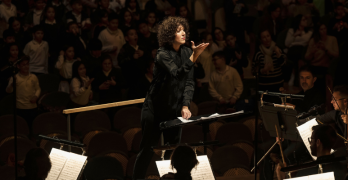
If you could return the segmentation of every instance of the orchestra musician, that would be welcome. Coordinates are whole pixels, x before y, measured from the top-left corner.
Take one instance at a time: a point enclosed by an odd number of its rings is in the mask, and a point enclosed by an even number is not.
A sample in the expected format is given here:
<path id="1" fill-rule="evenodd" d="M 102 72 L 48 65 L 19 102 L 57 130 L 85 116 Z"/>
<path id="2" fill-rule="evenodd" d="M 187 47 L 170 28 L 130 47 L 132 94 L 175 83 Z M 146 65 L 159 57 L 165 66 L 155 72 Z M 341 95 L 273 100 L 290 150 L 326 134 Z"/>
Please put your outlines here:
<path id="1" fill-rule="evenodd" d="M 160 47 L 155 58 L 154 76 L 143 105 L 141 121 L 142 129 L 142 138 L 140 146 L 140 151 L 137 157 L 133 173 L 133 179 L 145 179 L 146 172 L 154 153 L 151 147 L 158 145 L 161 134 L 159 126 L 160 122 L 171 120 L 181 116 L 185 119 L 191 118 L 191 113 L 189 109 L 194 90 L 194 77 L 193 66 L 198 57 L 210 43 L 203 43 L 197 46 L 192 41 L 192 50 L 184 45 L 189 34 L 189 24 L 184 18 L 178 17 L 169 17 L 162 22 L 158 30 L 158 39 Z M 180 142 L 181 128 L 172 128 L 162 132 L 163 134 L 165 143 L 176 144 Z"/>
<path id="2" fill-rule="evenodd" d="M 337 136 L 335 130 L 331 126 L 327 125 L 318 125 L 312 127 L 313 132 L 311 136 L 308 140 L 310 144 L 311 154 L 317 157 L 317 160 L 333 159 L 334 155 L 330 154 L 331 150 L 336 142 Z M 323 173 L 328 172 L 334 172 L 335 180 L 341 180 L 345 179 L 345 172 L 346 170 L 343 165 L 339 162 L 333 162 L 335 163 L 324 164 L 322 165 Z M 319 166 L 307 169 L 298 171 L 295 176 L 296 177 L 306 176 L 316 174 L 318 173 L 318 167 Z M 280 171 L 281 167 L 282 168 L 280 164 L 278 164 L 276 170 L 278 180 L 282 180 L 285 179 L 285 173 Z"/>

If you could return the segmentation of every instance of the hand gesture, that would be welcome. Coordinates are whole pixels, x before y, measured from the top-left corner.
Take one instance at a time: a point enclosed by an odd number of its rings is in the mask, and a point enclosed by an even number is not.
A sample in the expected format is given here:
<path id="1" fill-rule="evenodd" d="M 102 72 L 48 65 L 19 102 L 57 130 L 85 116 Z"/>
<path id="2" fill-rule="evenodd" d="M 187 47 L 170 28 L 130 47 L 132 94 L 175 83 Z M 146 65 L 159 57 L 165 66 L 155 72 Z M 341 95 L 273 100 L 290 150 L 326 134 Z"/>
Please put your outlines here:
<path id="1" fill-rule="evenodd" d="M 115 86 L 116 84 L 116 82 L 115 82 L 113 77 L 112 76 L 110 82 L 109 80 L 110 85 Z"/>
<path id="2" fill-rule="evenodd" d="M 94 79 L 93 77 L 92 79 L 91 79 L 88 81 L 86 83 L 84 87 L 87 88 L 90 86 Z"/>
<path id="3" fill-rule="evenodd" d="M 197 46 L 195 46 L 195 44 L 192 40 L 191 43 L 192 44 L 191 47 L 196 56 L 198 56 L 203 52 L 206 47 L 208 47 L 209 43 L 202 43 Z"/>
<path id="4" fill-rule="evenodd" d="M 274 51 L 275 51 L 278 58 L 282 55 L 280 48 L 276 46 Z"/>
<path id="5" fill-rule="evenodd" d="M 302 32 L 300 30 L 296 30 L 295 35 L 294 33 L 294 37 L 299 36 L 301 36 Z"/>
<path id="6" fill-rule="evenodd" d="M 341 115 L 341 117 L 344 123 L 347 124 L 348 124 L 347 121 L 347 115 Z"/>
<path id="7" fill-rule="evenodd" d="M 183 107 L 181 112 L 182 118 L 186 119 L 189 119 L 191 117 L 191 113 L 187 106 L 183 106 Z"/>
<path id="8" fill-rule="evenodd" d="M 60 55 L 64 56 L 65 53 L 62 49 L 60 52 Z"/>
<path id="9" fill-rule="evenodd" d="M 239 54 L 236 50 L 235 52 L 236 58 L 240 60 L 241 58 L 242 60 L 242 53 L 240 52 Z"/>
<path id="10" fill-rule="evenodd" d="M 237 99 L 233 98 L 231 98 L 229 102 L 231 104 L 229 105 L 234 105 L 236 103 Z"/>
<path id="11" fill-rule="evenodd" d="M 34 96 L 30 99 L 30 103 L 35 104 L 38 98 L 39 97 Z"/>
<path id="12" fill-rule="evenodd" d="M 105 90 L 109 89 L 109 83 L 105 82 L 103 83 L 99 86 L 100 91 L 101 90 Z"/>

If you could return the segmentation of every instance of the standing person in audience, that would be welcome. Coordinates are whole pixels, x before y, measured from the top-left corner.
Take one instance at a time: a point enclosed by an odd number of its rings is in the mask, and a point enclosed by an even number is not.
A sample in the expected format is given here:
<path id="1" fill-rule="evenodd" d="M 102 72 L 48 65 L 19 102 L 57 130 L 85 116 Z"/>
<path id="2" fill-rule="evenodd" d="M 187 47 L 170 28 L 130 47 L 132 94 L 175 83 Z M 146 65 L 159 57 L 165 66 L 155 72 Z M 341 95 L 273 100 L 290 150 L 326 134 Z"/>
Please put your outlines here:
<path id="1" fill-rule="evenodd" d="M 246 53 L 245 54 L 241 47 L 236 44 L 237 38 L 234 33 L 229 33 L 226 37 L 226 45 L 228 45 L 224 48 L 224 52 L 226 57 L 226 61 L 230 61 L 228 65 L 236 69 L 238 72 L 241 78 L 243 79 L 243 66 L 245 69 L 248 65 L 248 61 Z"/>
<path id="2" fill-rule="evenodd" d="M 220 105 L 223 106 L 227 105 L 227 108 L 232 108 L 236 103 L 243 91 L 243 84 L 241 79 L 236 69 L 227 65 L 229 61 L 226 61 L 224 51 L 218 51 L 212 55 L 214 64 L 216 70 L 212 72 L 210 77 L 209 84 L 209 92 L 212 97 L 219 102 Z M 226 111 L 225 107 L 222 107 L 221 111 Z"/>
<path id="3" fill-rule="evenodd" d="M 197 159 L 196 155 L 192 148 L 188 146 L 180 146 L 176 147 L 171 156 L 171 167 L 176 170 L 176 173 L 169 173 L 162 176 L 161 179 L 173 179 L 188 180 L 192 180 L 191 171 L 200 163 Z"/>
<path id="4" fill-rule="evenodd" d="M 27 121 L 29 127 L 31 127 L 33 121 L 37 115 L 37 99 L 39 98 L 41 91 L 38 79 L 35 74 L 30 73 L 29 68 L 29 63 L 30 61 L 28 56 L 21 57 L 21 61 L 17 63 L 17 67 L 19 70 L 15 77 L 16 79 L 16 113 Z M 5 92 L 9 93 L 13 93 L 13 78 L 11 77 Z"/>
<path id="5" fill-rule="evenodd" d="M 225 37 L 223 30 L 221 28 L 215 27 L 217 28 L 214 28 L 213 34 L 213 38 L 214 42 L 218 45 L 219 49 L 219 50 L 223 50 L 226 46 Z"/>
<path id="6" fill-rule="evenodd" d="M 33 10 L 28 13 L 25 20 L 25 24 L 31 28 L 32 27 L 40 24 L 41 20 L 42 13 L 45 7 L 45 2 L 42 0 L 34 0 L 34 6 L 35 6 Z"/>
<path id="7" fill-rule="evenodd" d="M 137 32 L 135 29 L 131 28 L 126 31 L 126 35 L 125 40 L 126 38 L 127 42 L 121 49 L 118 57 L 119 65 L 121 68 L 124 76 L 126 80 L 127 86 L 133 86 L 135 81 L 136 83 L 138 79 L 142 74 L 142 70 L 144 66 L 145 62 L 146 54 L 145 48 L 142 47 L 138 45 L 138 37 Z"/>
<path id="8" fill-rule="evenodd" d="M 33 40 L 26 44 L 26 45 L 23 51 L 24 54 L 30 57 L 30 72 L 36 74 L 36 75 L 41 74 L 47 74 L 48 72 L 48 63 L 49 47 L 47 42 L 43 40 L 44 35 L 43 28 L 39 25 L 35 25 L 32 29 Z"/>
<path id="9" fill-rule="evenodd" d="M 30 37 L 30 39 L 22 26 L 21 21 L 16 17 L 11 17 L 9 20 L 8 25 L 9 23 L 9 30 L 15 33 L 15 41 L 22 49 L 32 38 L 31 34 Z"/>
<path id="10" fill-rule="evenodd" d="M 135 28 L 135 24 L 133 19 L 132 14 L 129 10 L 125 9 L 125 10 L 120 13 L 120 14 L 122 18 L 120 21 L 119 28 L 120 29 L 121 29 L 123 33 L 130 28 Z"/>
<path id="11" fill-rule="evenodd" d="M 11 0 L 3 0 L 1 4 L 0 5 L 0 34 L 1 36 L 3 32 L 6 28 L 7 30 L 8 24 L 10 17 L 16 17 L 17 15 L 17 11 L 16 6 L 11 3 Z"/>
<path id="12" fill-rule="evenodd" d="M 97 24 L 96 25 L 94 28 L 93 34 L 93 38 L 98 38 L 101 31 L 102 31 L 107 28 L 108 24 L 109 24 L 108 19 L 108 12 L 105 10 L 94 11 L 95 15 L 94 13 L 96 20 Z"/>
<path id="13" fill-rule="evenodd" d="M 93 97 L 93 93 L 91 87 L 91 83 L 93 82 L 94 78 L 90 79 L 87 75 L 86 73 L 86 69 L 84 63 L 80 61 L 76 61 L 73 65 L 72 70 L 72 77 L 73 77 L 70 84 L 70 89 L 71 107 L 74 108 L 85 106 L 86 106 Z"/>
<path id="14" fill-rule="evenodd" d="M 140 33 L 139 38 L 139 45 L 146 48 L 147 51 L 149 51 L 153 49 L 157 49 L 159 45 L 158 46 L 157 34 L 150 31 L 147 23 L 145 22 L 147 21 L 140 21 L 138 25 L 138 29 Z"/>
<path id="15" fill-rule="evenodd" d="M 102 104 L 116 102 L 121 100 L 122 94 L 122 90 L 124 86 L 124 80 L 122 74 L 121 69 L 117 69 L 112 66 L 112 62 L 110 56 L 106 55 L 104 55 L 101 59 L 102 69 L 97 70 L 95 73 L 94 80 L 92 84 L 93 91 L 99 93 L 99 104 Z"/>
<path id="16" fill-rule="evenodd" d="M 281 87 L 283 87 L 283 81 L 284 83 L 283 75 L 281 67 L 285 64 L 285 55 L 279 47 L 278 48 L 273 40 L 272 42 L 271 36 L 268 30 L 261 30 L 259 35 L 261 44 L 257 49 L 255 55 L 253 59 L 253 72 L 259 71 L 259 90 L 263 91 L 267 90 L 271 92 L 279 92 Z"/>
<path id="17" fill-rule="evenodd" d="M 285 40 L 285 46 L 289 49 L 285 49 L 290 57 L 290 53 L 296 54 L 300 54 L 303 53 L 303 49 L 307 46 L 311 37 L 313 33 L 313 31 L 312 31 L 307 28 L 308 26 L 308 22 L 307 17 L 300 14 L 299 13 L 294 19 L 292 28 L 289 29 Z M 294 49 L 294 51 L 290 51 L 292 47 L 300 47 L 300 49 Z M 295 59 L 299 59 L 301 57 L 299 57 Z M 300 51 L 297 50 L 302 50 Z"/>
<path id="18" fill-rule="evenodd" d="M 24 166 L 25 175 L 27 176 L 23 177 L 18 177 L 19 180 L 42 180 L 46 179 L 50 171 L 52 166 L 49 154 L 43 149 L 41 148 L 33 148 L 27 152 L 23 166 Z"/>
<path id="19" fill-rule="evenodd" d="M 146 18 L 147 19 L 145 19 L 148 25 L 150 32 L 157 33 L 158 29 L 158 27 L 156 13 L 155 11 L 151 11 L 147 13 Z"/>
<path id="20" fill-rule="evenodd" d="M 118 28 L 119 24 L 119 19 L 117 15 L 118 14 L 110 14 L 108 18 L 109 22 L 109 24 L 107 28 L 102 31 L 99 35 L 98 40 L 99 38 L 102 43 L 103 47 L 102 48 L 102 52 L 108 53 L 112 59 L 114 67 L 117 67 L 118 65 L 117 57 L 122 47 L 126 42 L 124 38 L 123 32 Z"/>
<path id="21" fill-rule="evenodd" d="M 177 10 L 176 14 L 181 17 L 185 18 L 189 23 L 190 29 L 190 34 L 191 38 L 189 38 L 195 42 L 198 42 L 199 40 L 199 34 L 196 26 L 191 13 L 188 8 L 186 4 L 181 4 L 177 9 Z M 189 40 L 188 42 L 187 40 L 188 45 L 190 44 Z"/>
<path id="22" fill-rule="evenodd" d="M 269 30 L 271 34 L 273 40 L 276 40 L 278 36 L 278 35 L 284 28 L 284 24 L 282 19 L 280 15 L 281 15 L 281 7 L 279 4 L 275 3 L 271 3 L 267 8 L 267 14 L 264 15 L 261 21 L 262 25 L 261 23 L 260 26 L 268 27 Z"/>
<path id="23" fill-rule="evenodd" d="M 69 44 L 73 45 L 75 53 L 75 57 L 80 59 L 87 55 L 86 46 L 86 45 L 85 41 L 81 38 L 80 31 L 80 30 L 77 23 L 73 21 L 67 24 L 67 30 L 62 40 L 61 44 Z"/>
<path id="24" fill-rule="evenodd" d="M 3 33 L 3 41 L 0 45 L 0 54 L 4 54 L 7 53 L 6 47 L 10 44 L 13 43 L 15 43 L 15 34 L 12 30 L 8 29 L 6 29 Z M 2 62 L 3 57 L 0 57 L 0 64 L 1 66 Z"/>
<path id="25" fill-rule="evenodd" d="M 74 47 L 71 45 L 65 45 L 58 58 L 58 60 L 55 65 L 55 66 L 59 71 L 60 77 L 61 75 L 61 80 L 59 88 L 59 91 L 70 93 L 69 86 L 72 76 L 72 67 L 74 63 L 77 60 L 73 57 L 75 57 Z"/>
<path id="26" fill-rule="evenodd" d="M 102 68 L 101 64 L 102 60 L 101 58 L 102 52 L 102 44 L 100 40 L 96 38 L 94 38 L 90 40 L 88 46 L 87 45 L 88 54 L 84 57 L 82 59 L 86 67 L 87 71 L 87 75 L 90 77 L 94 77 L 96 71 Z"/>
<path id="27" fill-rule="evenodd" d="M 131 12 L 132 19 L 135 21 L 138 21 L 140 17 L 139 15 L 140 13 L 140 8 L 138 2 L 135 0 L 126 0 L 125 5 L 125 9 L 129 11 L 130 12 Z"/>
<path id="28" fill-rule="evenodd" d="M 57 22 L 58 23 L 59 23 L 63 22 L 63 18 L 65 14 L 66 8 L 62 2 L 62 0 L 50 0 L 46 3 L 48 3 L 47 6 L 52 6 L 54 8 L 55 12 L 55 18 Z"/>
<path id="29" fill-rule="evenodd" d="M 90 19 L 87 14 L 83 12 L 83 8 L 81 0 L 71 0 L 70 3 L 72 10 L 66 13 L 66 23 L 72 22 L 72 21 L 77 23 L 79 28 L 81 28 L 81 30 L 85 30 L 90 28 L 91 27 L 91 23 Z"/>
<path id="30" fill-rule="evenodd" d="M 348 40 L 348 19 L 347 14 L 344 10 L 344 6 L 343 4 L 338 2 L 338 3 L 335 4 L 335 13 L 334 17 L 331 18 L 329 22 L 328 29 L 329 34 L 335 36 L 337 39 L 339 45 L 340 45 Z"/>
<path id="31" fill-rule="evenodd" d="M 181 115 L 184 119 L 188 119 L 192 116 L 189 109 L 194 90 L 193 68 L 194 64 L 198 57 L 209 44 L 201 44 L 196 47 L 192 41 L 192 50 L 184 45 L 189 34 L 189 26 L 186 20 L 180 17 L 169 17 L 162 22 L 159 29 L 158 38 L 160 46 L 155 61 L 154 76 L 143 105 L 142 112 L 142 138 L 140 146 L 141 150 L 137 157 L 134 168 L 133 179 L 141 179 L 145 178 L 146 171 L 149 164 L 154 153 L 151 147 L 157 144 L 161 134 L 159 127 L 159 123 L 176 118 Z M 165 143 L 173 144 L 180 142 L 180 128 L 174 128 L 163 131 Z"/>

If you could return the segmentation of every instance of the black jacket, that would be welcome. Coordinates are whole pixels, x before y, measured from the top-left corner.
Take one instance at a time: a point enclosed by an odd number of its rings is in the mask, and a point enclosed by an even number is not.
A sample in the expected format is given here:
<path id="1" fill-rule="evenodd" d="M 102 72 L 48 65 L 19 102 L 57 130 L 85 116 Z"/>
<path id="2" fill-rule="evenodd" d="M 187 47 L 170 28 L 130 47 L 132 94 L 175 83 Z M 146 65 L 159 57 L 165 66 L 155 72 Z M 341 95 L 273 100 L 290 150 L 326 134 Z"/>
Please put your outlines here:
<path id="1" fill-rule="evenodd" d="M 314 87 L 304 92 L 303 90 L 299 93 L 297 94 L 301 95 L 305 95 L 306 96 L 302 99 L 294 99 L 290 102 L 295 105 L 295 110 L 296 108 L 297 113 L 307 112 L 309 109 L 315 105 L 317 105 L 319 106 L 325 103 L 325 96 L 323 96 L 322 92 L 316 88 Z"/>
<path id="2" fill-rule="evenodd" d="M 334 124 L 335 128 L 337 132 L 338 133 L 344 137 L 347 138 L 346 128 L 346 124 L 343 121 L 341 117 L 342 113 L 341 111 L 332 110 L 332 111 L 326 113 L 318 117 L 317 120 L 318 120 L 325 124 Z"/>
<path id="3" fill-rule="evenodd" d="M 155 59 L 154 76 L 153 80 L 144 103 L 145 108 L 147 106 L 154 115 L 156 121 L 163 121 L 175 118 L 181 116 L 181 110 L 184 105 L 189 107 L 193 96 L 194 88 L 194 63 L 189 59 L 192 54 L 192 50 L 182 45 L 177 53 L 173 48 L 167 48 L 163 47 L 159 48 Z"/>

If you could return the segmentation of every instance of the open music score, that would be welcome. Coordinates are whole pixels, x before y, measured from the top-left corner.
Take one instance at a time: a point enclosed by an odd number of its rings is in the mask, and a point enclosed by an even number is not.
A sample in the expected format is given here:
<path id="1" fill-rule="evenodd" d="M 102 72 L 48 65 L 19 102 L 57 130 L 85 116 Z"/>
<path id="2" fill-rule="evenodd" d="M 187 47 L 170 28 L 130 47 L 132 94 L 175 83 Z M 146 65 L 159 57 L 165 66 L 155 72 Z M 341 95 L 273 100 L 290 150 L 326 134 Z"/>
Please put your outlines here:
<path id="1" fill-rule="evenodd" d="M 196 120 L 196 121 L 198 120 L 202 120 L 215 118 L 227 116 L 232 115 L 240 114 L 244 113 L 244 110 L 243 110 L 241 111 L 240 111 L 228 114 L 220 114 L 216 113 L 211 115 L 207 117 L 201 117 L 201 118 Z M 187 120 L 181 117 L 176 117 L 184 123 L 189 123 L 193 121 L 195 120 L 191 120 L 189 119 Z"/>
<path id="2" fill-rule="evenodd" d="M 312 127 L 318 125 L 318 123 L 315 118 L 314 118 L 301 125 L 297 127 L 298 131 L 299 132 L 302 139 L 307 149 L 310 153 L 310 154 L 315 161 L 318 158 L 314 156 L 311 153 L 310 146 L 310 142 L 309 144 L 308 138 L 311 139 L 312 131 Z M 331 153 L 335 151 L 333 150 L 331 150 Z"/>
<path id="3" fill-rule="evenodd" d="M 197 158 L 199 162 L 198 166 L 192 170 L 191 175 L 193 180 L 215 180 L 208 158 L 206 155 L 201 155 L 203 156 L 197 156 Z M 156 163 L 159 173 L 161 177 L 164 175 L 169 173 L 170 172 L 175 173 L 175 168 L 174 170 L 172 169 L 170 164 L 170 160 L 166 160 L 162 161 L 156 161 Z"/>
<path id="4" fill-rule="evenodd" d="M 52 167 L 50 171 L 46 180 L 76 180 L 78 177 L 82 168 L 87 158 L 88 157 L 76 154 L 53 148 L 51 151 L 50 155 L 50 159 L 52 164 Z"/>
<path id="5" fill-rule="evenodd" d="M 294 178 L 289 178 L 289 180 L 335 180 L 334 173 L 332 172 L 327 172 L 329 173 L 324 173 L 307 176 Z"/>

